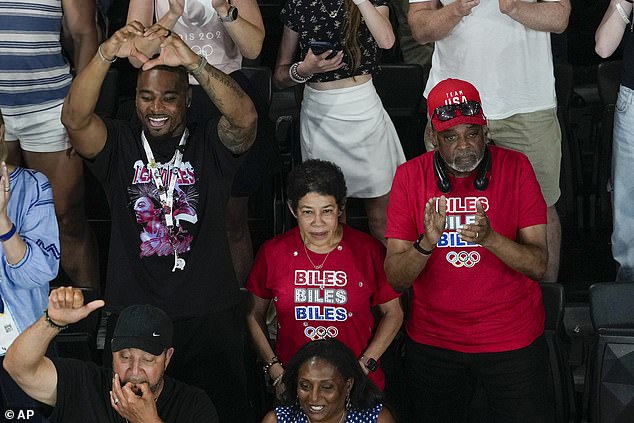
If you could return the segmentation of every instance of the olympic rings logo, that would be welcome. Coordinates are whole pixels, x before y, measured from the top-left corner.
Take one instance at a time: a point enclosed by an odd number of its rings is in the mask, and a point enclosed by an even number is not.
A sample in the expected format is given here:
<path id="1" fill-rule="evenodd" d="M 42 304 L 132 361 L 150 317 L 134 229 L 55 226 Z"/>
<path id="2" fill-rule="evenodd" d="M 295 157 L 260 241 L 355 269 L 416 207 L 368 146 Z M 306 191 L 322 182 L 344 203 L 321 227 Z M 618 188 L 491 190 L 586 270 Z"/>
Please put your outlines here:
<path id="1" fill-rule="evenodd" d="M 331 326 L 327 327 L 319 326 L 317 327 L 307 326 L 304 331 L 305 336 L 313 341 L 318 340 L 329 338 L 335 338 L 338 334 L 338 328 Z"/>
<path id="2" fill-rule="evenodd" d="M 461 251 L 459 252 L 449 251 L 446 256 L 447 261 L 456 267 L 465 267 L 470 268 L 474 266 L 480 261 L 480 254 L 476 251 L 466 252 L 468 251 Z"/>

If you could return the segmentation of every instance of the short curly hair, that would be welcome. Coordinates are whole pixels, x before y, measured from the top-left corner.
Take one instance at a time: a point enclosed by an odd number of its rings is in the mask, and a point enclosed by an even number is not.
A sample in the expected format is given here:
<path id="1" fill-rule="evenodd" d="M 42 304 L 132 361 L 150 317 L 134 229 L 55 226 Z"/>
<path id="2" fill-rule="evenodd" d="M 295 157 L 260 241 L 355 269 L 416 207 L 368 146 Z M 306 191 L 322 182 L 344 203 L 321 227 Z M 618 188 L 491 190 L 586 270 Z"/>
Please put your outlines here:
<path id="1" fill-rule="evenodd" d="M 286 388 L 280 401 L 282 405 L 291 406 L 296 405 L 299 372 L 302 365 L 314 358 L 323 360 L 335 367 L 344 380 L 353 379 L 353 385 L 349 397 L 351 407 L 357 409 L 367 409 L 383 403 L 385 399 L 381 391 L 368 377 L 362 369 L 356 356 L 345 344 L 335 338 L 327 338 L 321 340 L 309 341 L 295 354 L 288 364 L 283 376 L 283 382 Z"/>
<path id="2" fill-rule="evenodd" d="M 293 211 L 297 211 L 300 199 L 312 192 L 327 196 L 333 196 L 340 210 L 345 208 L 347 193 L 345 178 L 342 171 L 335 163 L 327 161 L 315 159 L 311 159 L 304 162 L 298 166 L 292 169 L 288 176 L 287 185 L 287 196 L 289 205 Z"/>

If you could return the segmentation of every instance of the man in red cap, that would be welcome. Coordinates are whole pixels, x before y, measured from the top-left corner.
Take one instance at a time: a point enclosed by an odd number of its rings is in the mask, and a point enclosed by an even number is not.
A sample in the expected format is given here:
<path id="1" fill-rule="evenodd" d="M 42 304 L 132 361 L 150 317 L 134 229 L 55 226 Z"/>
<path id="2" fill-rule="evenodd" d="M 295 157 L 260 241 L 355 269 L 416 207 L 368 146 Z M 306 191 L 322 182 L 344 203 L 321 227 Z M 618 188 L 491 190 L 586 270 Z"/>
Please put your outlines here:
<path id="1" fill-rule="evenodd" d="M 546 205 L 531 165 L 524 154 L 487 144 L 487 124 L 477 89 L 465 80 L 447 79 L 438 83 L 429 94 L 427 102 L 432 124 L 434 149 L 398 167 L 394 180 L 387 213 L 387 250 L 385 268 L 390 284 L 398 291 L 413 288 L 407 330 L 405 373 L 412 415 L 408 421 L 463 421 L 466 416 L 474 376 L 480 379 L 485 389 L 495 421 L 516 422 L 542 422 L 545 412 L 543 393 L 546 385 L 547 351 L 543 333 L 545 316 L 538 282 L 546 271 L 547 255 L 546 230 Z"/>

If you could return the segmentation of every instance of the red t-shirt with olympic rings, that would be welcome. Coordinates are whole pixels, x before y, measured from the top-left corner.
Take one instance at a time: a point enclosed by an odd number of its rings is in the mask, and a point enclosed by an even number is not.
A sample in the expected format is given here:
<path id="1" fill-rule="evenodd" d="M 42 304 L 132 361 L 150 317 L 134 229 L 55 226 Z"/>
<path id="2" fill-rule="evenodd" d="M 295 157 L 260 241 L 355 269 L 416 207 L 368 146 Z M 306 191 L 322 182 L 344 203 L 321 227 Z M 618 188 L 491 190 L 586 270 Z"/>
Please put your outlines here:
<path id="1" fill-rule="evenodd" d="M 408 336 L 416 342 L 440 348 L 469 353 L 510 351 L 528 346 L 543 332 L 544 314 L 540 287 L 536 282 L 510 268 L 484 247 L 462 241 L 457 231 L 462 225 L 474 222 L 477 200 L 483 205 L 493 230 L 514 241 L 520 229 L 536 225 L 546 225 L 546 206 L 532 167 L 526 156 L 520 153 L 490 145 L 492 168 L 488 175 L 489 184 L 486 190 L 480 192 L 474 188 L 475 174 L 464 178 L 451 177 L 452 191 L 445 195 L 448 203 L 446 229 L 423 270 L 414 283 L 407 329 Z M 405 163 L 397 169 L 388 205 L 386 238 L 415 241 L 424 230 L 424 207 L 429 198 L 441 196 L 433 169 L 433 152 L 429 152 Z"/>

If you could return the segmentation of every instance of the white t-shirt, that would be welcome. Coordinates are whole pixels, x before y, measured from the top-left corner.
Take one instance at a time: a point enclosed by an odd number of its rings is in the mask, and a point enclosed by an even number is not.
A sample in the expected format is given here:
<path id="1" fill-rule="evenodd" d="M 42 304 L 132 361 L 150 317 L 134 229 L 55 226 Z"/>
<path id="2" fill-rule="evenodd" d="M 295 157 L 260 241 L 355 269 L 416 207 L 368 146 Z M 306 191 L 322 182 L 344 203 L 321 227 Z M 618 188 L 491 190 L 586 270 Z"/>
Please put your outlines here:
<path id="1" fill-rule="evenodd" d="M 195 53 L 203 55 L 211 65 L 228 74 L 241 68 L 242 56 L 238 48 L 224 27 L 212 5 L 211 0 L 185 0 L 183 15 L 179 18 L 172 30 L 180 36 L 192 49 Z M 155 0 L 155 13 L 157 21 L 168 12 L 169 8 L 168 0 Z M 190 83 L 195 85 L 199 83 L 190 75 Z"/>
<path id="2" fill-rule="evenodd" d="M 445 78 L 457 78 L 471 82 L 480 92 L 486 117 L 490 119 L 501 119 L 517 114 L 556 108 L 555 83 L 550 38 L 550 33 L 532 30 L 500 12 L 498 0 L 481 0 L 481 4 L 473 8 L 470 15 L 464 17 L 447 36 L 435 43 L 431 71 L 424 93 L 425 97 L 436 84 Z M 443 5 L 450 4 L 454 0 L 441 0 Z"/>

